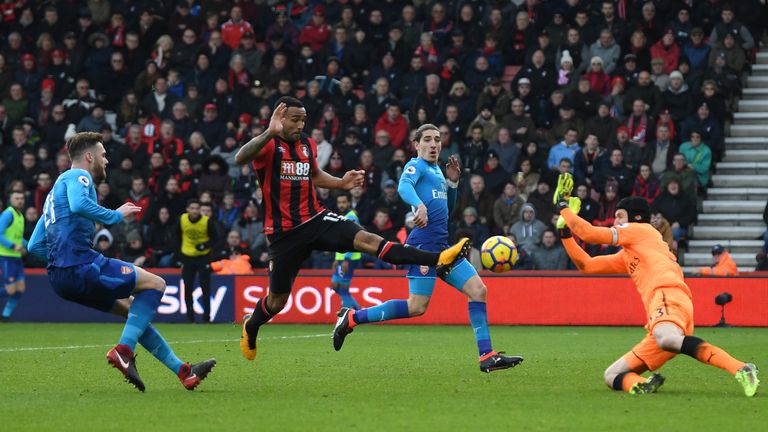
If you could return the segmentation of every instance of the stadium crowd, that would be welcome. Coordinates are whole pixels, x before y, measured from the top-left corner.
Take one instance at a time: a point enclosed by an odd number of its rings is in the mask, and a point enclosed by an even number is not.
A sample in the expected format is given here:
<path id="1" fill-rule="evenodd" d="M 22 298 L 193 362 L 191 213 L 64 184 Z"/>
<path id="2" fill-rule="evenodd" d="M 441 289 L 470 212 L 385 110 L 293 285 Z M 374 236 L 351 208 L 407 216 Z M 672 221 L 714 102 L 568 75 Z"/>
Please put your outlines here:
<path id="1" fill-rule="evenodd" d="M 522 251 L 518 269 L 564 269 L 571 265 L 553 229 L 552 193 L 559 172 L 572 171 L 583 206 L 580 215 L 596 225 L 611 226 L 617 200 L 633 194 L 652 201 L 653 222 L 675 251 L 697 218 L 697 199 L 706 193 L 711 167 L 725 154 L 724 132 L 744 76 L 766 29 L 762 1 L 676 0 L 663 1 L 603 0 L 424 1 L 308 0 L 179 0 L 6 0 L 0 3 L 0 190 L 25 192 L 28 237 L 56 177 L 70 166 L 64 143 L 76 131 L 102 132 L 109 160 L 108 181 L 97 186 L 101 204 L 112 209 L 129 200 L 145 210 L 117 226 L 99 227 L 93 245 L 103 253 L 146 266 L 175 266 L 179 247 L 178 222 L 189 198 L 200 198 L 202 213 L 217 220 L 211 260 L 247 255 L 255 268 L 268 262 L 262 219 L 263 197 L 251 167 L 234 165 L 234 156 L 240 146 L 264 130 L 276 99 L 287 94 L 299 97 L 307 109 L 306 131 L 318 145 L 318 165 L 335 176 L 353 168 L 366 170 L 366 186 L 351 191 L 352 204 L 364 226 L 387 239 L 403 241 L 414 220 L 395 190 L 404 164 L 414 154 L 408 139 L 412 129 L 426 122 L 437 124 L 442 132 L 442 159 L 459 154 L 465 174 L 451 229 L 452 235 L 469 235 L 478 246 L 491 234 L 512 235 Z M 332 256 L 318 252 L 305 266 L 329 269 Z M 336 197 L 319 189 L 319 197 L 332 209 Z M 590 247 L 591 255 L 614 252 L 610 247 Z"/>

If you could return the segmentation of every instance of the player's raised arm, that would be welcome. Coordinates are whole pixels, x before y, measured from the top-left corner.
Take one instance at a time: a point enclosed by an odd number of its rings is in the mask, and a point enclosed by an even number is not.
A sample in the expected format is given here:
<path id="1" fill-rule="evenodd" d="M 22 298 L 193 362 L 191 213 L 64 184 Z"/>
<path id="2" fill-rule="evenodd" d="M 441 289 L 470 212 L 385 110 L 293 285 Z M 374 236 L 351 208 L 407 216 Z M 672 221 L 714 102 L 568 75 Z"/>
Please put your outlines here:
<path id="1" fill-rule="evenodd" d="M 44 215 L 41 215 L 28 242 L 28 253 L 42 260 L 47 262 L 48 250 L 45 227 Z"/>
<path id="2" fill-rule="evenodd" d="M 250 162 L 256 159 L 259 155 L 261 151 L 272 139 L 283 131 L 283 123 L 288 106 L 284 103 L 280 103 L 275 109 L 272 115 L 267 129 L 259 135 L 253 138 L 239 149 L 234 159 L 239 166 Z"/>
<path id="3" fill-rule="evenodd" d="M 553 202 L 558 212 L 572 232 L 586 242 L 596 244 L 608 244 L 615 245 L 619 239 L 615 228 L 595 227 L 580 217 L 568 207 L 571 206 L 571 193 L 574 185 L 573 178 L 569 173 L 558 175 L 558 182 L 557 187 L 553 196 Z"/>
<path id="4" fill-rule="evenodd" d="M 449 157 L 449 158 L 446 164 L 446 178 L 448 200 L 447 201 L 449 214 L 451 214 L 455 206 L 457 200 L 459 180 L 460 180 L 461 170 L 459 159 L 456 154 Z"/>
<path id="5" fill-rule="evenodd" d="M 572 237 L 566 237 L 561 240 L 568 255 L 580 271 L 587 274 L 626 274 L 626 269 L 624 265 L 624 260 L 620 257 L 618 253 L 609 255 L 593 257 L 589 256 L 575 241 Z"/>

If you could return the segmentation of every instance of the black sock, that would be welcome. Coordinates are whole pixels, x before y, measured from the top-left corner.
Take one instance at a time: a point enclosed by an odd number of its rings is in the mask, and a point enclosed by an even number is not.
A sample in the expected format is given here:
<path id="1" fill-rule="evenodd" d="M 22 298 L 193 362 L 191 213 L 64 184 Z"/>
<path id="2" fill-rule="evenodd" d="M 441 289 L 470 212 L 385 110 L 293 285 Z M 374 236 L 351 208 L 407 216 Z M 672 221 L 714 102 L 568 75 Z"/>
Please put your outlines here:
<path id="1" fill-rule="evenodd" d="M 624 372 L 617 375 L 614 380 L 612 384 L 612 388 L 615 390 L 619 391 L 623 391 L 623 380 L 625 376 L 626 376 L 628 372 Z"/>
<path id="2" fill-rule="evenodd" d="M 397 265 L 400 264 L 413 264 L 427 266 L 436 266 L 441 253 L 424 251 L 413 247 L 409 247 L 401 244 L 387 241 L 382 241 L 379 246 L 377 252 L 378 258 L 389 263 Z"/>
<path id="3" fill-rule="evenodd" d="M 267 296 L 258 301 L 255 307 L 251 318 L 246 325 L 248 331 L 252 333 L 258 330 L 261 325 L 267 322 L 276 314 L 268 310 L 267 301 Z"/>
<path id="4" fill-rule="evenodd" d="M 697 360 L 696 356 L 698 348 L 705 341 L 695 336 L 685 336 L 683 340 L 682 346 L 680 352 L 689 356 Z"/>

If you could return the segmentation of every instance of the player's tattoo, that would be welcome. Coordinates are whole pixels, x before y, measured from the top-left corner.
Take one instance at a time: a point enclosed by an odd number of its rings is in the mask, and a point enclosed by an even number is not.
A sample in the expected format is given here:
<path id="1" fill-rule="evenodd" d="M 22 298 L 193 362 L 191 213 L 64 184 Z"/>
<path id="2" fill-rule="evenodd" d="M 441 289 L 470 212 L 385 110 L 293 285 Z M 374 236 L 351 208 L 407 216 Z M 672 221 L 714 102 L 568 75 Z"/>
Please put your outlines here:
<path id="1" fill-rule="evenodd" d="M 239 149 L 235 157 L 236 164 L 242 165 L 255 159 L 264 147 L 274 136 L 268 131 L 264 131 L 263 133 L 253 138 Z"/>

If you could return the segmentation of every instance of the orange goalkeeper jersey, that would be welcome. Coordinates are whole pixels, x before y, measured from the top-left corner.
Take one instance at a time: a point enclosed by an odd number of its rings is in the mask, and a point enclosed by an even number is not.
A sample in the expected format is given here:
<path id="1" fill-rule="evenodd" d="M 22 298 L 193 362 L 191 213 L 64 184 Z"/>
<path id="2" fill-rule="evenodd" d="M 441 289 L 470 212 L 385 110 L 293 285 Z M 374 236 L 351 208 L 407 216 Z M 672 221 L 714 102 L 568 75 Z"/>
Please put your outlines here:
<path id="1" fill-rule="evenodd" d="M 648 306 L 653 296 L 653 292 L 658 288 L 680 288 L 690 299 L 693 295 L 685 282 L 682 270 L 660 234 L 652 225 L 645 223 L 629 223 L 608 228 L 593 226 L 573 213 L 570 209 L 564 209 L 561 214 L 574 234 L 589 243 L 620 245 L 623 249 L 614 255 L 591 257 L 579 247 L 573 239 L 565 239 L 564 244 L 569 254 L 579 269 L 586 273 L 619 274 L 629 274 L 642 298 L 644 305 Z"/>

